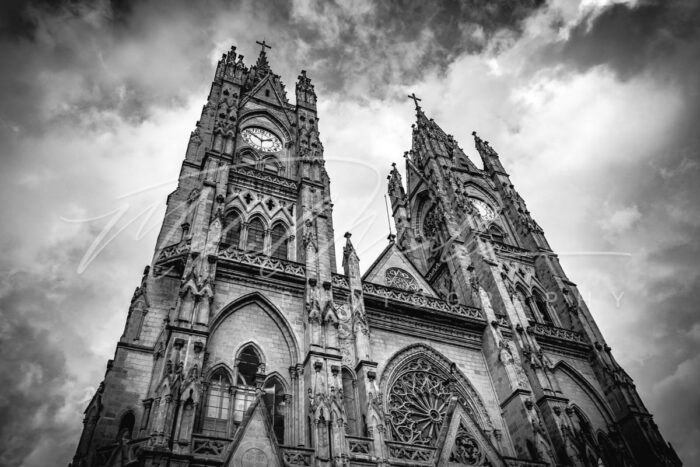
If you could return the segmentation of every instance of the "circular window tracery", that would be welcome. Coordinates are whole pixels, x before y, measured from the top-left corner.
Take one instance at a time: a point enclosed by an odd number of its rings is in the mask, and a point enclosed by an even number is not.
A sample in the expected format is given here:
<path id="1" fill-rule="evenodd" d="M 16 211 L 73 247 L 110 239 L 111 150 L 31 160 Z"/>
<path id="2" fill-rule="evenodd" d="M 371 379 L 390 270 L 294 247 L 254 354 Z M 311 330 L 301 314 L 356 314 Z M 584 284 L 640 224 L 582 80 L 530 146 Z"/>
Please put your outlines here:
<path id="1" fill-rule="evenodd" d="M 386 270 L 385 275 L 386 285 L 392 287 L 413 292 L 419 292 L 421 289 L 416 280 L 409 272 L 397 267 L 393 267 Z"/>
<path id="2" fill-rule="evenodd" d="M 444 422 L 449 402 L 452 396 L 456 394 L 466 411 L 473 416 L 473 411 L 460 391 L 454 392 L 446 375 L 425 358 L 418 358 L 413 361 L 409 362 L 395 379 L 388 390 L 387 405 L 392 437 L 395 440 L 407 443 L 434 446 Z"/>

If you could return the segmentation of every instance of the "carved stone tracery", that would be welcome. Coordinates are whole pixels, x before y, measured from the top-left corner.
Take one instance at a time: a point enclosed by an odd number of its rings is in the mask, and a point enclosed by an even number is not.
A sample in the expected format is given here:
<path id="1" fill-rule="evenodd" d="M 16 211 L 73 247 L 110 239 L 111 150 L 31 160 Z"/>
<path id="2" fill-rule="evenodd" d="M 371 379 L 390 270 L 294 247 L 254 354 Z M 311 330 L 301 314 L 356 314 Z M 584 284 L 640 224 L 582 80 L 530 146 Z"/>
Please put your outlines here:
<path id="1" fill-rule="evenodd" d="M 419 358 L 409 364 L 403 374 L 396 379 L 389 391 L 389 417 L 394 439 L 408 443 L 415 443 L 425 445 L 434 445 L 444 420 L 448 404 L 452 394 L 444 378 L 438 376 L 438 372 L 427 360 Z"/>
<path id="2" fill-rule="evenodd" d="M 392 267 L 387 269 L 385 273 L 386 281 L 386 286 L 393 287 L 413 292 L 420 292 L 421 289 L 413 275 L 402 269 L 397 267 Z"/>
<path id="3" fill-rule="evenodd" d="M 481 409 L 474 406 L 474 398 L 469 389 L 469 385 L 458 372 L 451 374 L 445 366 L 432 358 L 432 352 L 429 348 L 419 345 L 410 350 L 415 356 L 404 361 L 388 383 L 386 391 L 387 399 L 386 413 L 392 439 L 399 442 L 427 446 L 435 446 L 439 434 L 445 420 L 450 399 L 456 397 L 469 416 L 481 423 L 491 425 L 485 413 Z"/>
<path id="4" fill-rule="evenodd" d="M 486 457 L 486 453 L 482 450 L 477 441 L 464 424 L 460 423 L 455 439 L 454 445 L 450 457 L 450 462 L 454 462 L 465 465 L 472 466 L 492 466 Z"/>

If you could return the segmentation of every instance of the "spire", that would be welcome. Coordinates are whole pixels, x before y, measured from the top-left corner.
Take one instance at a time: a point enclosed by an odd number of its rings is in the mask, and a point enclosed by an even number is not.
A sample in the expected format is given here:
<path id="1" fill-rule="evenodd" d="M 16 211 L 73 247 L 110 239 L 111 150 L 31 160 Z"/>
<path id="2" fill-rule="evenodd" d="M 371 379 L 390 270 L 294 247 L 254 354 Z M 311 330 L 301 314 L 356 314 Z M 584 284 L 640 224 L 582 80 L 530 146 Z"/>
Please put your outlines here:
<path id="1" fill-rule="evenodd" d="M 359 258 L 350 239 L 352 235 L 350 232 L 347 232 L 343 235 L 346 239 L 346 244 L 343 249 L 343 266 L 348 267 L 352 269 L 356 269 L 359 274 Z"/>
<path id="2" fill-rule="evenodd" d="M 263 40 L 262 42 L 256 41 L 257 44 L 261 45 L 261 50 L 255 65 L 250 68 L 250 72 L 245 86 L 246 90 L 251 90 L 264 78 L 271 73 L 271 69 L 267 57 L 265 48 L 270 49 L 271 47 Z"/>
<path id="3" fill-rule="evenodd" d="M 502 165 L 498 156 L 498 154 L 490 145 L 487 141 L 483 141 L 477 134 L 475 130 L 472 133 L 475 143 L 475 147 L 481 157 L 484 169 L 489 172 L 497 172 L 508 175 Z"/>
<path id="4" fill-rule="evenodd" d="M 298 76 L 298 80 L 296 84 L 296 99 L 297 105 L 305 106 L 313 110 L 316 108 L 316 96 L 314 86 L 311 82 L 311 78 L 307 77 L 306 70 L 302 70 L 300 75 Z"/>
<path id="5" fill-rule="evenodd" d="M 396 166 L 396 163 L 392 163 L 392 168 L 388 177 L 388 192 L 389 196 L 398 200 L 402 200 L 405 195 L 404 189 L 402 183 L 402 178 Z"/>
<path id="6" fill-rule="evenodd" d="M 270 67 L 269 62 L 268 62 L 265 49 L 272 49 L 264 40 L 262 42 L 256 41 L 257 44 L 261 45 L 261 50 L 260 54 L 256 63 L 256 68 L 261 71 L 268 71 L 269 73 Z"/>

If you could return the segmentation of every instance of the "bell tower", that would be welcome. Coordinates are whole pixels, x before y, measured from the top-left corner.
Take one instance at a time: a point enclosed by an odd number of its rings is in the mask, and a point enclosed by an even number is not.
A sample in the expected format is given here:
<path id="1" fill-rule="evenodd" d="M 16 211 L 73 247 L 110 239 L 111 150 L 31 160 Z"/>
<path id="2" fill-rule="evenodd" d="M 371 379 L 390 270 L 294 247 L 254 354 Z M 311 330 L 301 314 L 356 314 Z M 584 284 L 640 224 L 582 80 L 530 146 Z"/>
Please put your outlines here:
<path id="1" fill-rule="evenodd" d="M 566 276 L 542 229 L 531 216 L 522 197 L 517 192 L 496 151 L 474 132 L 475 147 L 483 164 L 483 170 L 477 168 L 454 139 L 424 114 L 415 95 L 411 95 L 416 111 L 411 150 L 405 153 L 406 190 L 395 163 L 387 180 L 397 232 L 397 246 L 411 259 L 432 287 L 448 302 L 480 307 L 490 324 L 483 334 L 483 351 L 517 455 L 553 464 L 570 465 L 589 465 L 589 458 L 607 458 L 605 464 L 626 465 L 635 461 L 640 465 L 680 465 L 673 450 L 664 441 L 637 393 L 631 379 L 615 360 L 577 288 Z M 597 440 L 584 404 L 599 405 L 601 423 Z M 594 383 L 583 389 L 571 382 L 584 365 Z M 593 393 L 585 403 L 574 390 Z M 585 361 L 586 365 L 561 355 L 575 356 Z M 608 454 L 590 454 L 607 450 Z"/>
<path id="2" fill-rule="evenodd" d="M 196 465 L 214 457 L 228 466 L 252 461 L 281 466 L 283 456 L 308 458 L 315 455 L 321 465 L 329 465 L 343 440 L 342 403 L 338 405 L 339 371 L 338 322 L 329 283 L 336 266 L 329 180 L 324 166 L 323 147 L 319 137 L 315 89 L 306 71 L 302 71 L 295 86 L 296 104 L 290 104 L 280 77 L 272 71 L 268 58 L 269 44 L 262 40 L 256 63 L 248 68 L 234 46 L 218 62 L 208 98 L 189 141 L 176 190 L 170 194 L 154 257 L 134 294 L 124 331 L 99 390 L 87 408 L 84 431 L 73 462 L 74 466 L 123 465 L 138 458 L 139 465 L 159 465 L 166 458 L 170 465 Z"/>

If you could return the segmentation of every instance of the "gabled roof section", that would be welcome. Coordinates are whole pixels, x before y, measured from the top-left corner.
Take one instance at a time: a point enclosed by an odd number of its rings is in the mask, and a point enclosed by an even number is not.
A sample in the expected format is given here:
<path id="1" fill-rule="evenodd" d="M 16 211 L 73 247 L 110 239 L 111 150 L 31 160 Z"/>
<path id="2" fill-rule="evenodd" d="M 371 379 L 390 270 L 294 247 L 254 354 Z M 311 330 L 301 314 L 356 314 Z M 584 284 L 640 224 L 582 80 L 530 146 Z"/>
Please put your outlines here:
<path id="1" fill-rule="evenodd" d="M 273 73 L 268 62 L 264 47 L 256 64 L 250 70 L 244 86 L 244 95 L 240 105 L 243 106 L 253 97 L 268 103 L 279 106 L 286 109 L 290 106 L 286 93 L 285 87 L 281 80 L 280 76 Z"/>
<path id="2" fill-rule="evenodd" d="M 421 274 L 408 258 L 398 247 L 395 242 L 391 242 L 372 264 L 362 278 L 363 281 L 369 282 L 390 287 L 401 288 L 407 290 L 411 290 L 410 281 L 410 277 L 414 279 L 415 287 L 412 291 L 416 291 L 428 296 L 438 298 L 438 296 Z M 401 272 L 408 273 L 408 277 L 404 276 Z"/>
<path id="3" fill-rule="evenodd" d="M 285 87 L 283 85 L 279 76 L 269 73 L 258 82 L 247 92 L 245 94 L 241 102 L 241 107 L 242 107 L 253 98 L 255 98 L 270 104 L 278 106 L 285 109 L 289 107 L 289 103 L 287 99 Z"/>
<path id="4" fill-rule="evenodd" d="M 261 397 L 257 397 L 248 409 L 236 433 L 228 454 L 224 463 L 224 467 L 231 467 L 243 465 L 266 465 L 270 467 L 284 467 L 280 451 L 271 427 L 270 417 L 266 407 Z"/>
<path id="5" fill-rule="evenodd" d="M 459 401 L 457 397 L 453 397 L 450 401 L 437 442 L 436 465 L 487 465 L 495 467 L 506 467 L 506 463 L 480 427 L 475 423 L 469 413 Z"/>

